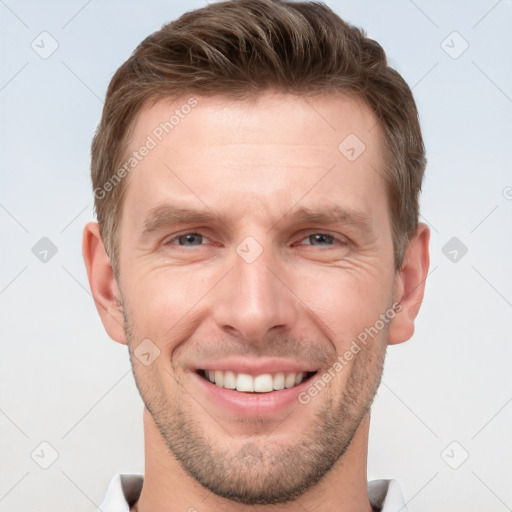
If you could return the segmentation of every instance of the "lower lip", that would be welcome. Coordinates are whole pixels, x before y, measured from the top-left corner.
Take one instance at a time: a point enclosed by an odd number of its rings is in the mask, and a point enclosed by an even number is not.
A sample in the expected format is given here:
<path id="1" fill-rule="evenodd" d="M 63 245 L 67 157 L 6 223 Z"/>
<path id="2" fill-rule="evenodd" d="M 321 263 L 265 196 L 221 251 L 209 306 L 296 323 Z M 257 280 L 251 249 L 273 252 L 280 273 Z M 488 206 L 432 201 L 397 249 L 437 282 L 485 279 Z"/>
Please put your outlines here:
<path id="1" fill-rule="evenodd" d="M 217 386 L 193 371 L 192 376 L 209 399 L 223 408 L 227 409 L 240 415 L 256 417 L 256 416 L 269 415 L 279 412 L 294 404 L 302 405 L 298 400 L 298 395 L 310 386 L 315 376 L 315 375 L 307 379 L 300 384 L 291 388 L 264 393 L 256 393 L 242 392 Z"/>

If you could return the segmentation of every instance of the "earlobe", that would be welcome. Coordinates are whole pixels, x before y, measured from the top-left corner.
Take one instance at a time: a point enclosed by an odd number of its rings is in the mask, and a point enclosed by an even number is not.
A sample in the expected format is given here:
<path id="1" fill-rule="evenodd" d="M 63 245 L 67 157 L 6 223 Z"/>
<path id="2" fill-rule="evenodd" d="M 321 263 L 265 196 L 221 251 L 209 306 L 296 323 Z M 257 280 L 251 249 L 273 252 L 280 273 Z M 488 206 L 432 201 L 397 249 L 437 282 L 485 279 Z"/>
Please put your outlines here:
<path id="1" fill-rule="evenodd" d="M 414 322 L 417 316 L 424 296 L 425 284 L 429 266 L 429 249 L 430 231 L 427 225 L 419 222 L 416 233 L 411 239 L 405 250 L 404 261 L 400 273 L 396 276 L 395 291 L 395 301 L 400 303 L 400 310 L 390 322 L 388 337 L 388 345 L 401 343 L 410 339 L 414 332 Z"/>
<path id="2" fill-rule="evenodd" d="M 103 324 L 108 334 L 113 340 L 123 344 L 126 344 L 122 307 L 119 302 L 121 298 L 115 277 L 107 254 L 105 250 L 102 238 L 99 230 L 99 226 L 97 222 L 90 222 L 84 227 L 83 236 L 82 251 L 88 277 L 90 287 L 95 303 L 97 309 Z"/>

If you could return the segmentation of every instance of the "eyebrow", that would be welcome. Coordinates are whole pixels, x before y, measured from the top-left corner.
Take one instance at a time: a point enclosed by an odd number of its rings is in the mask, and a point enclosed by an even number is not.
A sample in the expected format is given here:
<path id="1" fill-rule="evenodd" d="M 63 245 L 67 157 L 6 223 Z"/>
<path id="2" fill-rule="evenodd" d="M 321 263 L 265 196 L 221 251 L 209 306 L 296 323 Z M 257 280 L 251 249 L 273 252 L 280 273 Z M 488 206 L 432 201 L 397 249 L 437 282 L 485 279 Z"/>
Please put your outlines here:
<path id="1" fill-rule="evenodd" d="M 273 229 L 283 221 L 293 224 L 305 224 L 310 223 L 328 225 L 340 224 L 353 226 L 368 235 L 375 235 L 372 219 L 366 213 L 336 205 L 330 205 L 314 209 L 303 207 L 288 212 L 275 219 L 269 231 Z M 199 210 L 192 208 L 167 204 L 162 204 L 151 209 L 147 214 L 140 232 L 141 238 L 145 238 L 155 232 L 173 225 L 203 223 L 207 224 L 222 223 L 229 227 L 232 223 L 229 219 L 217 214 L 210 210 Z"/>
<path id="2" fill-rule="evenodd" d="M 301 207 L 290 213 L 282 217 L 282 220 L 287 220 L 299 224 L 314 223 L 328 225 L 340 224 L 351 225 L 369 234 L 374 234 L 373 223 L 371 219 L 366 213 L 337 205 L 333 205 L 314 210 L 306 207 Z M 280 219 L 276 224 L 282 221 Z"/>

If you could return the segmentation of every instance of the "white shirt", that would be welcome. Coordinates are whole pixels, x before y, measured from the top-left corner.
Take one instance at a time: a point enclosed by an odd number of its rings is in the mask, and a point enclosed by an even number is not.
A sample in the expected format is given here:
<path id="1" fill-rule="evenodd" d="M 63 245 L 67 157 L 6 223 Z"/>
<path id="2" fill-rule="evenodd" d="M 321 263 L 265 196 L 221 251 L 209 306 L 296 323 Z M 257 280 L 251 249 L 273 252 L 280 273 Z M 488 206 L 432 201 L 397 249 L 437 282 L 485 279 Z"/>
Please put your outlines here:
<path id="1" fill-rule="evenodd" d="M 100 507 L 96 512 L 130 512 L 130 506 L 137 501 L 141 492 L 143 481 L 143 475 L 137 474 L 117 474 L 112 479 L 109 486 L 106 497 Z M 368 482 L 368 492 L 371 505 L 379 512 L 408 512 L 402 495 L 400 486 L 396 480 L 385 480 L 381 479 Z"/>

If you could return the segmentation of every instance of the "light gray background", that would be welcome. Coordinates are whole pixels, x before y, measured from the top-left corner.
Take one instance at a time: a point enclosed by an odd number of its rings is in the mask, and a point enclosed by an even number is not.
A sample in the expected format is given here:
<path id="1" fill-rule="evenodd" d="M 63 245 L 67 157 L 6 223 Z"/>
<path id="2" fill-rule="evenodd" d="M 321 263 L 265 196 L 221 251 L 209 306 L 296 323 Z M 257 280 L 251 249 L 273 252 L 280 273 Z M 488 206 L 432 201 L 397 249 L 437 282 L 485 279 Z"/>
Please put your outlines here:
<path id="1" fill-rule="evenodd" d="M 69 510 L 91 512 L 101 503 L 112 475 L 118 472 L 143 472 L 142 404 L 131 374 L 127 348 L 110 340 L 104 331 L 90 295 L 81 254 L 81 227 L 94 216 L 88 165 L 91 138 L 99 120 L 105 91 L 112 74 L 143 38 L 183 12 L 204 5 L 204 1 L 26 1 L 0 0 L 0 104 L 2 112 L 0 218 L 2 243 L 0 277 L 1 350 L 0 363 L 0 510 L 13 512 Z M 369 452 L 369 478 L 397 478 L 411 512 L 442 511 L 512 511 L 511 371 L 512 255 L 512 182 L 511 161 L 512 127 L 512 1 L 330 1 L 326 2 L 345 19 L 363 28 L 386 49 L 392 64 L 411 85 L 418 104 L 429 161 L 422 196 L 422 219 L 431 225 L 431 269 L 415 335 L 409 342 L 389 349 L 383 381 L 373 408 Z M 31 250 L 42 237 L 49 237 L 59 251 L 44 263 Z M 469 251 L 454 263 L 441 249 L 455 236 Z M 51 49 L 52 42 L 42 31 L 47 31 L 59 46 L 46 60 L 37 53 Z M 53 449 L 60 455 L 47 470 L 39 466 L 50 463 Z"/>

